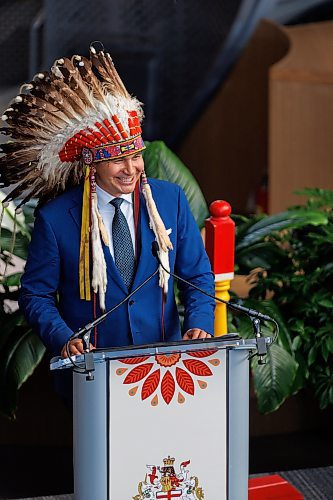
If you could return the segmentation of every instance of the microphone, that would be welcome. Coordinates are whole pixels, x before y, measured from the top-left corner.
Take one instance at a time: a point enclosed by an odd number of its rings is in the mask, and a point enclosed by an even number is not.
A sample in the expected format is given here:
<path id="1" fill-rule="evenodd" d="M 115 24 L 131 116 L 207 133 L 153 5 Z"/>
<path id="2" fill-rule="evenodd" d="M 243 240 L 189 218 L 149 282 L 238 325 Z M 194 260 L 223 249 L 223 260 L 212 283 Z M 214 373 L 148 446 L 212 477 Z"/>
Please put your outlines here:
<path id="1" fill-rule="evenodd" d="M 256 318 L 275 323 L 275 320 L 269 316 L 262 313 L 254 309 L 248 308 L 244 306 L 230 302 L 224 300 L 208 293 L 192 283 L 184 279 L 172 272 L 166 269 L 162 263 L 158 253 L 159 249 L 157 241 L 153 241 L 152 246 L 152 253 L 159 263 L 163 270 L 178 280 L 192 287 L 207 296 L 227 305 L 230 308 L 241 312 L 246 314 L 252 318 Z"/>
<path id="2" fill-rule="evenodd" d="M 150 281 L 159 271 L 158 267 L 154 272 L 150 275 L 139 285 L 133 290 L 122 300 L 110 309 L 91 322 L 82 327 L 71 335 L 69 339 L 66 344 L 66 352 L 68 357 L 78 373 L 87 374 L 87 380 L 93 380 L 94 378 L 92 374 L 94 370 L 93 354 L 89 349 L 90 338 L 91 330 L 97 326 L 102 322 L 113 312 L 126 302 L 138 291 Z M 70 341 L 77 338 L 82 338 L 84 347 L 85 368 L 83 369 L 73 361 L 69 351 L 69 345 Z"/>
<path id="3" fill-rule="evenodd" d="M 265 339 L 262 335 L 260 329 L 260 319 L 271 322 L 273 322 L 276 328 L 276 335 L 278 331 L 278 324 L 273 318 L 258 311 L 244 306 L 226 301 L 208 293 L 192 283 L 184 279 L 165 268 L 159 256 L 159 249 L 157 241 L 153 241 L 152 246 L 152 253 L 163 270 L 181 282 L 185 283 L 205 295 L 215 300 L 224 304 L 231 309 L 242 312 L 250 317 L 253 325 L 256 338 L 257 348 L 258 364 L 262 365 L 266 363 L 265 357 L 267 353 L 267 348 Z"/>

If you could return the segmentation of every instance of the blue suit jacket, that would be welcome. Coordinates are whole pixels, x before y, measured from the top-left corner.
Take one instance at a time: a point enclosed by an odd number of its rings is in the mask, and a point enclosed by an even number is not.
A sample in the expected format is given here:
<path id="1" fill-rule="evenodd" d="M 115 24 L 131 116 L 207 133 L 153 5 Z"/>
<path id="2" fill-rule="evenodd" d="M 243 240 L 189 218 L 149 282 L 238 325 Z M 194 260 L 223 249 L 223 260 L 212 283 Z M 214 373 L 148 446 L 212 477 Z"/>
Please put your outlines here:
<path id="1" fill-rule="evenodd" d="M 72 333 L 93 319 L 93 302 L 79 299 L 79 256 L 82 198 L 82 186 L 78 186 L 53 200 L 39 210 L 36 219 L 22 286 L 19 304 L 31 326 L 35 329 L 51 352 L 58 354 Z M 205 252 L 197 225 L 191 213 L 184 193 L 177 185 L 154 179 L 149 179 L 153 196 L 166 228 L 172 230 L 170 237 L 174 248 L 169 254 L 171 269 L 213 295 L 214 283 L 209 261 Z M 157 342 L 162 340 L 161 331 L 162 292 L 158 285 L 158 274 L 130 300 L 109 316 L 98 328 L 97 347 L 106 347 Z M 184 329 L 197 327 L 213 334 L 214 301 L 189 287 L 181 285 L 185 310 Z M 151 245 L 154 239 L 153 231 L 149 228 L 148 215 L 143 197 L 140 204 L 139 234 L 140 252 L 133 289 L 145 280 L 157 267 L 157 263 L 151 252 Z M 107 310 L 125 298 L 128 293 L 108 248 L 104 247 L 108 281 L 106 297 Z M 169 291 L 164 313 L 166 341 L 180 340 L 180 328 L 173 290 L 172 277 L 169 282 Z"/>

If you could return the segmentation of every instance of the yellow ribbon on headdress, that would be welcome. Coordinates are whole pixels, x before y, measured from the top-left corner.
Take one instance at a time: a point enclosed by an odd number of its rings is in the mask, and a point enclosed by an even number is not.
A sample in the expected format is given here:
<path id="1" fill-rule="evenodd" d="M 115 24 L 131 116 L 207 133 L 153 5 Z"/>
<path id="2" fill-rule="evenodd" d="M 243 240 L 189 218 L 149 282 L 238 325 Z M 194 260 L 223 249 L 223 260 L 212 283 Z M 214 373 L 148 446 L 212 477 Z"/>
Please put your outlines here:
<path id="1" fill-rule="evenodd" d="M 91 300 L 90 272 L 89 267 L 90 239 L 90 200 L 91 196 L 90 175 L 90 168 L 88 164 L 86 168 L 84 186 L 82 210 L 81 236 L 80 243 L 79 272 L 80 298 L 87 301 Z"/>

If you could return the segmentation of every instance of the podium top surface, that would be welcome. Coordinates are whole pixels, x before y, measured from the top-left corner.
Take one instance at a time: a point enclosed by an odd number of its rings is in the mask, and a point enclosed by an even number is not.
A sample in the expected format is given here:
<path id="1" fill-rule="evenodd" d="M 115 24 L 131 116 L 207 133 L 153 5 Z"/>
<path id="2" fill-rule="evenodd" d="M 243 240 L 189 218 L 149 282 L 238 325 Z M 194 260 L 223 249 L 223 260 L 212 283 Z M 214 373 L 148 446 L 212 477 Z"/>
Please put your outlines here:
<path id="1" fill-rule="evenodd" d="M 185 353 L 183 352 L 199 351 L 211 349 L 238 349 L 255 350 L 257 345 L 256 339 L 243 339 L 236 334 L 228 334 L 222 336 L 209 339 L 201 339 L 190 341 L 182 341 L 166 343 L 159 343 L 140 345 L 136 345 L 98 349 L 93 351 L 93 357 L 95 363 L 118 359 L 141 356 L 154 356 L 158 354 Z M 69 358 L 64 359 L 60 357 L 53 357 L 50 363 L 50 371 L 67 368 L 71 368 L 72 364 Z M 79 364 L 84 362 L 84 355 L 72 356 L 72 360 Z M 271 338 L 267 337 L 265 340 L 267 345 L 271 344 Z"/>

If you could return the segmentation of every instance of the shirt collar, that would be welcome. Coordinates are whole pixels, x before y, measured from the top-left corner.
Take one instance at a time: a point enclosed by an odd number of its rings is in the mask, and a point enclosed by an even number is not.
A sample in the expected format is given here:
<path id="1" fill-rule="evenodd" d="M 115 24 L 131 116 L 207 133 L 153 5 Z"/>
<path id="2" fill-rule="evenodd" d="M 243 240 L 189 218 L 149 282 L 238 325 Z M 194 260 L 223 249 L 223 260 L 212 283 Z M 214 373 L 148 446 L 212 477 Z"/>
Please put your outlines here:
<path id="1" fill-rule="evenodd" d="M 100 209 L 104 206 L 109 204 L 115 197 L 110 194 L 104 190 L 96 184 L 96 189 L 98 201 L 98 205 Z M 130 194 L 123 194 L 119 197 L 121 198 L 128 202 L 128 203 L 133 204 L 133 200 L 132 193 L 128 193 Z"/>

